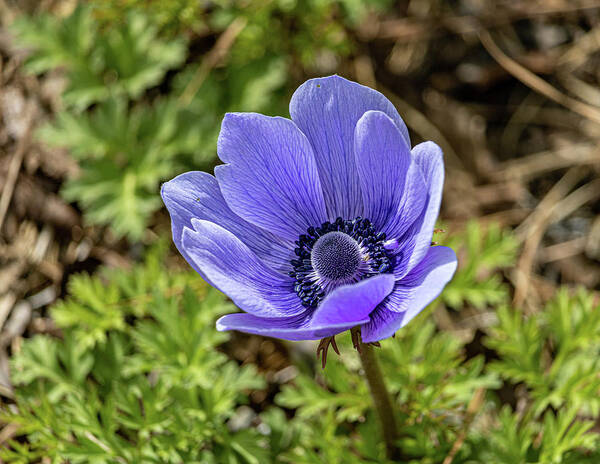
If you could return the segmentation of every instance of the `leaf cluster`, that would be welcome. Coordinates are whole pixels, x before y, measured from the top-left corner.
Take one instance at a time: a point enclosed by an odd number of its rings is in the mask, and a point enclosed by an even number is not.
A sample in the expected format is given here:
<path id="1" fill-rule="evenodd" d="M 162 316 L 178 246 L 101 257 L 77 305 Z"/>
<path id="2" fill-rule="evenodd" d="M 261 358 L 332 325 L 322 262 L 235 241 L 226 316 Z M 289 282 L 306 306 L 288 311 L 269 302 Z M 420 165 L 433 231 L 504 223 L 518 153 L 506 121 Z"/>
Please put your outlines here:
<path id="1" fill-rule="evenodd" d="M 514 309 L 504 307 L 498 310 L 499 321 L 486 340 L 486 344 L 498 353 L 499 358 L 491 363 L 489 369 L 511 384 L 519 386 L 525 408 L 520 414 L 511 415 L 508 409 L 504 408 L 499 416 L 499 426 L 487 440 L 487 452 L 502 456 L 502 463 L 540 462 L 547 463 L 596 462 L 600 457 L 598 453 L 599 438 L 597 433 L 590 432 L 599 413 L 600 381 L 598 374 L 600 370 L 600 311 L 597 295 L 581 289 L 575 293 L 562 288 L 543 311 L 528 315 Z"/>
<path id="2" fill-rule="evenodd" d="M 389 0 L 287 0 L 246 2 L 238 0 L 230 1 L 219 1 L 208 4 L 191 0 L 95 0 L 99 17 L 106 22 L 118 21 L 124 10 L 143 10 L 168 34 L 173 36 L 194 33 L 201 35 L 214 31 L 223 31 L 235 20 L 242 21 L 246 24 L 232 48 L 232 65 L 237 66 L 250 63 L 270 56 L 283 57 L 297 61 L 310 72 L 319 63 L 328 61 L 334 64 L 341 58 L 352 52 L 355 44 L 350 29 L 358 25 L 371 10 L 383 10 L 393 3 Z"/>
<path id="3" fill-rule="evenodd" d="M 515 264 L 519 244 L 511 230 L 503 229 L 495 222 L 485 226 L 474 220 L 468 222 L 464 230 L 459 234 L 439 235 L 440 244 L 453 248 L 458 255 L 459 265 L 457 272 L 442 294 L 443 303 L 452 308 L 458 309 L 467 304 L 479 309 L 500 304 L 507 301 L 508 293 L 508 287 L 503 283 L 500 271 Z"/>
<path id="4" fill-rule="evenodd" d="M 184 171 L 205 166 L 214 159 L 220 122 L 225 112 L 250 110 L 271 113 L 285 113 L 282 89 L 286 79 L 285 61 L 278 57 L 268 57 L 206 74 L 202 64 L 183 65 L 189 50 L 184 40 L 165 35 L 143 8 L 131 9 L 117 21 L 103 22 L 97 7 L 82 3 L 69 16 L 62 18 L 47 13 L 36 17 L 22 17 L 12 25 L 18 43 L 31 49 L 26 66 L 32 73 L 63 72 L 68 81 L 61 97 L 62 109 L 53 121 L 38 130 L 37 135 L 46 144 L 67 149 L 80 165 L 79 173 L 64 184 L 61 193 L 69 201 L 76 202 L 82 207 L 86 221 L 91 224 L 109 225 L 118 237 L 124 236 L 140 241 L 153 215 L 162 205 L 158 192 L 160 183 Z"/>
<path id="5" fill-rule="evenodd" d="M 12 379 L 16 386 L 14 405 L 0 409 L 0 420 L 19 426 L 17 435 L 0 452 L 0 459 L 9 463 L 50 462 L 97 463 L 130 462 L 181 463 L 387 463 L 376 414 L 348 333 L 337 339 L 342 351 L 341 360 L 332 356 L 324 370 L 315 370 L 314 358 L 307 362 L 300 360 L 296 377 L 284 385 L 264 410 L 250 401 L 250 393 L 268 384 L 252 365 L 239 366 L 219 349 L 230 337 L 215 330 L 214 318 L 234 309 L 221 294 L 203 284 L 193 272 L 164 272 L 164 242 L 147 253 L 145 262 L 129 270 L 104 270 L 94 277 L 84 274 L 73 276 L 68 285 L 69 297 L 53 306 L 50 313 L 62 336 L 36 335 L 24 341 L 12 359 Z M 413 463 L 440 464 L 452 454 L 454 463 L 541 464 L 591 464 L 599 461 L 600 435 L 593 427 L 599 411 L 600 316 L 597 295 L 584 290 L 574 293 L 562 288 L 544 310 L 530 315 L 506 306 L 498 309 L 498 320 L 485 337 L 486 356 L 472 354 L 473 348 L 451 333 L 438 331 L 432 322 L 415 320 L 376 351 L 396 409 L 400 432 L 399 445 Z M 245 407 L 252 419 L 239 425 L 238 415 Z"/>
<path id="6" fill-rule="evenodd" d="M 485 372 L 482 356 L 465 361 L 462 343 L 451 335 L 437 332 L 432 322 L 423 325 L 410 324 L 393 339 L 386 340 L 378 351 L 381 366 L 397 409 L 401 435 L 400 446 L 409 456 L 414 456 L 415 462 L 436 463 L 443 461 L 463 427 L 470 419 L 465 407 L 478 389 L 494 389 L 500 386 L 497 374 Z M 290 451 L 291 462 L 317 463 L 319 456 L 327 456 L 326 462 L 387 462 L 379 435 L 378 422 L 372 407 L 370 395 L 361 373 L 361 368 L 348 340 L 343 340 L 342 363 L 334 359 L 328 363 L 317 383 L 307 372 L 299 375 L 293 385 L 286 386 L 276 400 L 283 407 L 296 409 L 296 416 L 309 424 L 297 446 Z M 354 461 L 342 450 L 352 448 L 352 456 L 358 456 L 359 460 Z M 319 452 L 313 456 L 305 451 L 316 446 Z M 348 444 L 348 435 L 352 438 Z"/>
<path id="7" fill-rule="evenodd" d="M 178 39 L 166 40 L 158 36 L 157 27 L 144 15 L 131 12 L 110 27 L 99 27 L 91 5 L 79 5 L 69 16 L 62 18 L 46 13 L 36 17 L 22 17 L 13 24 L 13 30 L 20 44 L 32 50 L 25 64 L 29 72 L 38 73 L 62 70 L 68 80 L 61 99 L 63 107 L 54 121 L 38 130 L 38 136 L 49 145 L 67 148 L 80 164 L 80 173 L 65 183 L 62 193 L 67 200 L 79 203 L 84 208 L 86 221 L 95 224 L 110 224 L 117 236 L 127 235 L 131 239 L 141 239 L 150 215 L 162 205 L 156 193 L 160 181 L 172 174 L 177 167 L 174 156 L 193 152 L 198 141 L 193 132 L 193 121 L 184 114 L 173 99 L 167 98 L 159 100 L 150 105 L 139 100 L 145 91 L 163 81 L 168 70 L 181 65 L 187 54 L 185 41 Z"/>
<path id="8" fill-rule="evenodd" d="M 134 99 L 139 97 L 145 90 L 160 83 L 167 71 L 180 65 L 186 57 L 186 43 L 180 39 L 163 40 L 157 34 L 157 27 L 144 15 L 131 12 L 110 27 L 99 28 L 92 7 L 80 5 L 68 17 L 60 18 L 47 13 L 34 17 L 21 17 L 13 25 L 13 30 L 23 44 L 34 49 L 25 62 L 26 69 L 37 74 L 59 68 L 65 69 L 68 84 L 62 96 L 63 103 L 69 107 L 84 109 L 93 103 L 101 102 L 111 97 L 123 95 Z"/>
<path id="9" fill-rule="evenodd" d="M 62 340 L 41 334 L 25 341 L 11 364 L 13 381 L 17 384 L 16 407 L 2 411 L 2 420 L 19 426 L 18 436 L 0 451 L 3 462 L 16 463 L 34 462 L 44 457 L 54 462 L 93 463 L 138 462 L 185 463 L 260 463 L 267 454 L 265 439 L 255 428 L 232 429 L 227 425 L 238 406 L 248 401 L 247 391 L 264 388 L 264 381 L 252 366 L 240 367 L 217 349 L 229 337 L 214 330 L 215 316 L 231 309 L 222 296 L 187 273 L 165 274 L 154 257 L 150 257 L 147 263 L 132 270 L 106 273 L 102 277 L 76 276 L 70 283 L 71 296 L 53 308 L 53 316 L 63 335 Z"/>

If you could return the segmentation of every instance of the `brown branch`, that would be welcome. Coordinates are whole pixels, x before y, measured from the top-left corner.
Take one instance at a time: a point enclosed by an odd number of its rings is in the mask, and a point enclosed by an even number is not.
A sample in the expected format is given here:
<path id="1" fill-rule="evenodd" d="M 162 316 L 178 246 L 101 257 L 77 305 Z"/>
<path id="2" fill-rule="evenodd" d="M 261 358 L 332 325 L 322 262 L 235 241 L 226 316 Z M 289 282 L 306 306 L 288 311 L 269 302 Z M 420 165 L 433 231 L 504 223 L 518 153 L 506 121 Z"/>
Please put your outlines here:
<path id="1" fill-rule="evenodd" d="M 600 109 L 577 100 L 563 93 L 547 82 L 505 54 L 497 45 L 487 30 L 483 30 L 479 32 L 480 40 L 483 46 L 499 65 L 521 82 L 533 90 L 578 114 L 588 119 L 600 124 Z"/>
<path id="2" fill-rule="evenodd" d="M 233 45 L 237 37 L 247 24 L 247 19 L 243 17 L 237 17 L 218 38 L 214 46 L 206 55 L 202 61 L 196 73 L 184 90 L 179 100 L 184 106 L 189 105 L 193 98 L 212 69 L 219 64 L 227 54 Z"/>
<path id="3" fill-rule="evenodd" d="M 485 388 L 483 387 L 476 390 L 468 406 L 464 425 L 448 455 L 444 460 L 442 464 L 451 464 L 454 458 L 460 449 L 465 440 L 467 431 L 482 404 L 485 397 Z"/>
<path id="4" fill-rule="evenodd" d="M 33 127 L 34 113 L 36 113 L 32 110 L 29 115 L 25 132 L 18 142 L 15 152 L 10 163 L 5 184 L 4 184 L 0 198 L 0 231 L 10 204 L 16 183 L 21 166 L 25 153 L 29 147 L 31 142 L 31 136 Z"/>

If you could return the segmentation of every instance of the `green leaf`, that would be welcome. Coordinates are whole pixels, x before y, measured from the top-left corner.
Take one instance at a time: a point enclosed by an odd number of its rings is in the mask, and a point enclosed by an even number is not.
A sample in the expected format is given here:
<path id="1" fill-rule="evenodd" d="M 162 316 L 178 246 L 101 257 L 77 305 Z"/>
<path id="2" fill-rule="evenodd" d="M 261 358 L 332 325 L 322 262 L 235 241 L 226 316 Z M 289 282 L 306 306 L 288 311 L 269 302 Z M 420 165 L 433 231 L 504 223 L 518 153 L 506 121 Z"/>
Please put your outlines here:
<path id="1" fill-rule="evenodd" d="M 492 305 L 496 305 L 507 301 L 508 291 L 497 271 L 510 266 L 516 262 L 516 254 L 518 247 L 518 243 L 513 233 L 507 230 L 503 230 L 496 224 L 490 224 L 484 229 L 477 221 L 470 221 L 463 232 L 459 235 L 439 236 L 440 243 L 454 249 L 458 256 L 459 267 L 455 275 L 442 294 L 443 302 L 453 308 L 458 309 L 466 303 L 480 309 Z"/>
<path id="2" fill-rule="evenodd" d="M 42 127 L 38 133 L 41 139 L 48 144 L 67 148 L 79 161 L 81 170 L 77 176 L 69 180 L 63 188 L 62 193 L 67 200 L 80 202 L 86 212 L 85 218 L 89 223 L 110 225 L 116 234 L 138 240 L 142 237 L 150 217 L 162 204 L 159 195 L 159 183 L 177 170 L 176 156 L 193 151 L 199 139 L 192 135 L 192 121 L 188 119 L 190 113 L 181 111 L 176 100 L 168 99 L 156 101 L 152 107 L 140 106 L 129 108 L 122 99 L 114 98 L 99 105 L 93 112 L 79 115 L 67 111 L 60 113 L 53 124 Z"/>
<path id="3" fill-rule="evenodd" d="M 248 391 L 265 388 L 265 382 L 253 366 L 239 366 L 216 348 L 228 340 L 228 335 L 216 331 L 214 322 L 218 315 L 233 310 L 221 294 L 203 284 L 194 272 L 164 272 L 164 245 L 149 251 L 146 262 L 127 271 L 110 269 L 93 278 L 84 274 L 72 278 L 69 287 L 70 296 L 54 307 L 53 313 L 64 337 L 60 340 L 42 334 L 24 340 L 21 350 L 14 356 L 12 368 L 16 392 L 16 407 L 2 412 L 1 420 L 19 425 L 18 438 L 0 451 L 0 457 L 6 462 L 15 463 L 47 456 L 60 463 L 65 459 L 75 463 L 154 462 L 158 463 L 207 462 L 263 463 L 271 454 L 267 440 L 252 427 L 231 431 L 226 424 L 240 405 L 249 402 Z M 102 314 L 111 314 L 104 321 Z M 19 445 L 25 439 L 27 446 Z"/>
<path id="4" fill-rule="evenodd" d="M 500 359 L 491 363 L 490 369 L 513 382 L 525 382 L 534 401 L 532 411 L 535 416 L 540 416 L 549 405 L 555 408 L 566 406 L 579 408 L 587 414 L 597 415 L 600 410 L 600 401 L 598 395 L 600 383 L 597 373 L 600 369 L 600 318 L 595 295 L 582 289 L 573 294 L 562 288 L 544 310 L 526 317 L 521 311 L 502 307 L 498 312 L 499 323 L 492 330 L 485 343 L 500 355 Z"/>
<path id="5" fill-rule="evenodd" d="M 37 74 L 56 68 L 66 69 L 68 84 L 62 98 L 66 105 L 81 110 L 93 103 L 104 101 L 114 95 L 124 95 L 136 99 L 147 89 L 160 83 L 167 71 L 178 66 L 184 61 L 186 53 L 184 41 L 178 38 L 162 39 L 158 36 L 158 29 L 141 10 L 129 11 L 119 22 L 112 23 L 111 27 L 97 28 L 93 7 L 81 4 L 66 18 L 56 17 L 46 13 L 34 18 L 22 17 L 12 26 L 21 44 L 33 48 L 26 64 L 29 71 Z"/>

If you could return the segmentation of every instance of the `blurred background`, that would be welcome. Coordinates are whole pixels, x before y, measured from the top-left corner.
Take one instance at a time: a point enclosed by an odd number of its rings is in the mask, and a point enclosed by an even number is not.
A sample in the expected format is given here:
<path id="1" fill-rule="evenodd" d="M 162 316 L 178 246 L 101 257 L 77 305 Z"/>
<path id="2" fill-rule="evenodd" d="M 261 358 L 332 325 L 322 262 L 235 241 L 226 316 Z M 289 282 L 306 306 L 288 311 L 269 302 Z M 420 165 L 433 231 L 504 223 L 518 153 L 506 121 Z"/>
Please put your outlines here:
<path id="1" fill-rule="evenodd" d="M 236 1 L 162 0 L 32 1 L 0 0 L 0 412 L 0 457 L 10 462 L 129 462 L 266 462 L 284 455 L 287 462 L 379 462 L 377 445 L 366 441 L 371 429 L 367 403 L 342 404 L 332 396 L 316 407 L 319 384 L 331 393 L 356 390 L 334 358 L 330 381 L 314 369 L 312 344 L 289 344 L 240 334 L 214 334 L 214 317 L 233 308 L 191 274 L 170 243 L 170 222 L 159 196 L 160 183 L 188 170 L 213 170 L 221 118 L 227 111 L 250 111 L 287 116 L 290 95 L 306 78 L 338 74 L 379 90 L 393 102 L 408 126 L 414 143 L 432 139 L 444 149 L 447 170 L 438 242 L 455 247 L 461 268 L 446 292 L 424 315 L 427 335 L 409 334 L 386 355 L 391 366 L 421 360 L 423 372 L 399 371 L 398 385 L 410 385 L 400 404 L 415 400 L 419 413 L 404 412 L 408 424 L 427 423 L 428 432 L 408 432 L 416 462 L 597 462 L 598 367 L 594 359 L 600 352 L 600 324 L 597 314 L 600 259 L 600 0 L 254 0 Z M 211 366 L 230 366 L 232 374 L 219 382 L 239 380 L 219 412 L 212 415 L 177 388 L 205 388 Z M 300 416 L 308 442 L 279 439 L 287 444 L 252 447 L 247 443 L 278 430 L 276 425 Z M 210 443 L 199 451 L 187 435 L 163 441 L 165 432 L 180 422 Z M 423 388 L 444 391 L 436 382 L 451 382 L 456 386 L 443 404 L 420 403 Z M 339 449 L 320 444 L 325 411 L 331 412 L 332 436 L 341 435 Z M 436 366 L 434 339 L 449 357 L 446 373 Z M 157 366 L 174 378 L 155 391 Z M 189 423 L 207 416 L 214 420 L 210 433 Z M 172 419 L 178 407 L 196 414 Z M 450 419 L 449 431 L 439 432 L 441 418 Z M 199 299 L 208 308 L 198 317 Z M 166 397 L 180 401 L 168 408 Z M 303 403 L 315 406 L 301 414 Z M 350 374 L 359 368 L 348 361 Z M 490 430 L 500 430 L 497 442 Z"/>

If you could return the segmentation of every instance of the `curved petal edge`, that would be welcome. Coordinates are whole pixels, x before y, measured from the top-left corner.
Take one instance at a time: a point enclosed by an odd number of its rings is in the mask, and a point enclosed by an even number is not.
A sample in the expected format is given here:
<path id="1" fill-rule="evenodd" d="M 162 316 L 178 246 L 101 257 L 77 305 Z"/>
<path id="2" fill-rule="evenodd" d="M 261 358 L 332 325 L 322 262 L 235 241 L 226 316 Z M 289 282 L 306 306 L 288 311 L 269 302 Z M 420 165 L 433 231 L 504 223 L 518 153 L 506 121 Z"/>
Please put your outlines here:
<path id="1" fill-rule="evenodd" d="M 302 84 L 294 93 L 290 102 L 290 114 L 292 119 L 309 140 L 313 148 L 329 216 L 331 220 L 338 216 L 348 219 L 359 216 L 362 208 L 362 195 L 354 155 L 353 141 L 356 124 L 363 114 L 370 110 L 381 111 L 392 119 L 409 146 L 410 142 L 408 131 L 405 124 L 392 103 L 380 92 L 343 78 L 337 75 L 327 77 L 311 79 Z"/>
<path id="2" fill-rule="evenodd" d="M 293 281 L 288 277 L 274 271 L 265 265 L 251 250 L 229 231 L 209 221 L 192 219 L 193 230 L 189 228 L 184 228 L 182 243 L 184 251 L 194 265 L 208 278 L 212 285 L 231 298 L 236 305 L 245 311 L 260 317 L 283 317 L 296 315 L 305 311 L 293 289 Z"/>
<path id="3" fill-rule="evenodd" d="M 373 312 L 370 316 L 370 321 L 361 327 L 362 342 L 371 342 L 381 340 L 390 337 L 398 330 L 406 325 L 439 295 L 455 273 L 457 266 L 457 261 L 455 253 L 451 248 L 440 246 L 431 247 L 424 259 L 408 274 L 402 280 L 397 281 L 393 291 L 388 296 Z"/>
<path id="4" fill-rule="evenodd" d="M 306 137 L 291 120 L 279 117 L 269 117 L 254 113 L 227 113 L 223 121 L 218 141 L 218 154 L 222 161 L 229 164 L 217 166 L 215 172 L 222 194 L 231 210 L 250 223 L 292 242 L 309 227 L 321 224 L 327 219 L 323 195 L 312 148 Z"/>
<path id="5" fill-rule="evenodd" d="M 369 321 L 369 313 L 392 291 L 394 283 L 393 275 L 383 274 L 356 283 L 339 287 L 327 296 L 315 311 L 288 318 L 263 318 L 241 313 L 226 315 L 217 320 L 217 330 L 221 331 L 230 330 L 238 330 L 243 332 L 289 340 L 315 340 L 338 334 Z"/>

